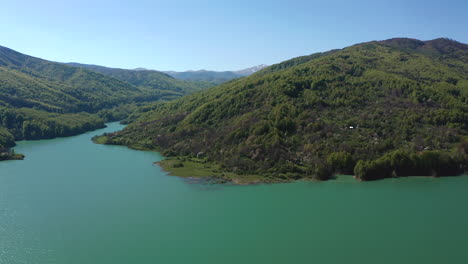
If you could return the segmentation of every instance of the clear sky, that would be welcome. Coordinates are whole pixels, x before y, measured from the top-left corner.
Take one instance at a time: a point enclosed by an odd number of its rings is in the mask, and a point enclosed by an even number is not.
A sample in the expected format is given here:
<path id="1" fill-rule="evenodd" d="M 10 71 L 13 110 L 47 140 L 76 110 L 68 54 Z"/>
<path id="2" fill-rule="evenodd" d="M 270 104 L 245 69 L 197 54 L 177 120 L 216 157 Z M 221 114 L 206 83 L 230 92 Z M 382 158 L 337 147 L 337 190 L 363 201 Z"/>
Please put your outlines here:
<path id="1" fill-rule="evenodd" d="M 165 1 L 135 0 L 130 1 L 106 0 L 0 0 L 0 45 L 8 47 L 29 55 L 60 62 L 77 62 L 124 68 L 142 67 L 160 70 L 188 70 L 192 69 L 235 70 L 261 64 L 273 64 L 290 58 L 347 46 L 365 41 L 386 39 L 394 37 L 409 37 L 426 40 L 445 36 L 468 44 L 468 0 L 395 0 L 391 1 L 365 0 L 346 1 L 342 0 L 237 0 L 233 1 L 213 0 L 169 0 Z"/>

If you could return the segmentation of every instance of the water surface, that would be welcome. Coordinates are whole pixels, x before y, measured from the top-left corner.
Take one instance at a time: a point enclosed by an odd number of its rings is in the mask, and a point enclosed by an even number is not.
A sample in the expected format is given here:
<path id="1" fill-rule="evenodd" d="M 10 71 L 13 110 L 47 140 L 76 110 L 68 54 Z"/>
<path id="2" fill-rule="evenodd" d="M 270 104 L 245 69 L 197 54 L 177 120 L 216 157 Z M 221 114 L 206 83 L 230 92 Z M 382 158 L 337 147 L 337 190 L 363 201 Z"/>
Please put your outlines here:
<path id="1" fill-rule="evenodd" d="M 90 141 L 91 136 L 120 129 L 121 125 L 112 122 L 108 128 L 73 137 L 48 140 L 19 142 L 16 151 L 26 155 L 26 160 L 0 162 L 0 264 L 33 263 L 48 264 L 191 263 L 373 263 L 465 263 L 468 258 L 468 177 L 392 179 L 366 183 L 357 182 L 345 177 L 335 181 L 246 186 L 211 186 L 191 184 L 177 177 L 168 176 L 152 163 L 163 158 L 156 152 L 133 151 L 124 147 L 96 145 Z"/>

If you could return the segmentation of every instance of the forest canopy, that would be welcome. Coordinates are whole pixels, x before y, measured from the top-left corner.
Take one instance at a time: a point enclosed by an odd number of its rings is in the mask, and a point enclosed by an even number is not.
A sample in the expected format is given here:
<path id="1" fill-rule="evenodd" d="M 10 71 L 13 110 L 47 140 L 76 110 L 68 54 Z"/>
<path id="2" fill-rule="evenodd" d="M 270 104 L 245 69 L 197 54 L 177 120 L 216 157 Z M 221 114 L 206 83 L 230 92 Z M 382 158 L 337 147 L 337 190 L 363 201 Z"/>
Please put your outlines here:
<path id="1" fill-rule="evenodd" d="M 394 39 L 385 41 L 363 43 L 343 49 L 293 59 L 267 68 L 246 78 L 236 80 L 169 102 L 153 104 L 146 112 L 141 112 L 138 119 L 122 131 L 109 136 L 107 143 L 125 145 L 139 149 L 154 149 L 162 151 L 165 156 L 195 156 L 202 151 L 206 157 L 207 161 L 218 164 L 226 171 L 242 174 L 257 174 L 269 178 L 294 178 L 309 177 L 328 178 L 337 173 L 355 174 L 362 180 L 374 179 L 376 174 L 385 177 L 415 175 L 438 175 L 457 174 L 466 169 L 466 149 L 458 146 L 466 146 L 468 127 L 468 45 L 447 39 L 424 41 L 409 39 Z M 424 165 L 430 160 L 432 168 Z"/>

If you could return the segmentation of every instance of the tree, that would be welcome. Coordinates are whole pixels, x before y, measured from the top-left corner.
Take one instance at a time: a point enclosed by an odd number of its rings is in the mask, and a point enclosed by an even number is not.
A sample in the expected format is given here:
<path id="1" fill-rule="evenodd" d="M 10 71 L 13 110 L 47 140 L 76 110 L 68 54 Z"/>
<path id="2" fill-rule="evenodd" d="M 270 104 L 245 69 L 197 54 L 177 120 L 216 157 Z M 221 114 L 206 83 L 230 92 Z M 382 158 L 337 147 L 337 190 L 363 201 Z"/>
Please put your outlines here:
<path id="1" fill-rule="evenodd" d="M 350 153 L 343 151 L 341 152 L 335 152 L 331 154 L 327 157 L 327 163 L 332 167 L 335 172 L 345 174 L 351 174 L 353 173 L 353 169 L 355 164 Z"/>

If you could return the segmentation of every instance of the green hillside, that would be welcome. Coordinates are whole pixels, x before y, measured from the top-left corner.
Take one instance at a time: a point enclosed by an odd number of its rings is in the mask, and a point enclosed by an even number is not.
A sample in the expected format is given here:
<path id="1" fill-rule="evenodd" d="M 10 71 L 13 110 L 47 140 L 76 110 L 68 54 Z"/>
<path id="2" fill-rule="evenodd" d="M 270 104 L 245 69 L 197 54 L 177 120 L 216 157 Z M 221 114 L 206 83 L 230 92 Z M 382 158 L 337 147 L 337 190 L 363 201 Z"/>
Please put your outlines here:
<path id="1" fill-rule="evenodd" d="M 96 111 L 103 108 L 129 101 L 143 94 L 143 91 L 129 84 L 107 76 L 91 71 L 80 68 L 67 66 L 62 64 L 48 61 L 36 58 L 19 53 L 7 48 L 0 47 L 0 104 L 15 107 L 34 107 L 50 111 L 74 112 L 81 111 Z"/>
<path id="2" fill-rule="evenodd" d="M 16 140 L 27 139 L 40 139 L 74 135 L 98 128 L 103 127 L 105 121 L 122 119 L 131 113 L 142 102 L 148 102 L 173 99 L 208 86 L 204 84 L 180 81 L 161 73 L 151 73 L 151 78 L 145 76 L 144 81 L 123 80 L 81 67 L 76 67 L 32 57 L 0 46 L 0 147 L 1 159 L 7 159 L 16 156 L 11 151 L 11 137 Z"/>
<path id="3" fill-rule="evenodd" d="M 189 166 L 188 162 L 206 162 L 217 168 L 210 173 L 221 177 L 227 173 L 237 173 L 241 179 L 244 175 L 261 175 L 260 181 L 276 181 L 312 177 L 325 180 L 335 173 L 354 174 L 363 181 L 386 177 L 416 175 L 453 175 L 462 173 L 466 164 L 468 121 L 468 45 L 445 39 L 422 41 L 410 39 L 393 39 L 385 41 L 365 43 L 334 51 L 298 58 L 269 67 L 249 77 L 237 80 L 169 102 L 152 106 L 135 122 L 122 131 L 104 138 L 108 144 L 121 144 L 140 149 L 154 149 L 162 151 L 165 155 L 179 157 L 176 167 Z M 186 159 L 198 156 L 204 159 Z"/>
<path id="4" fill-rule="evenodd" d="M 32 107 L 48 111 L 61 112 L 95 112 L 104 108 L 109 108 L 120 104 L 141 101 L 170 100 L 209 86 L 205 83 L 196 83 L 177 80 L 165 74 L 154 71 L 136 71 L 113 69 L 97 66 L 93 66 L 91 71 L 83 67 L 75 67 L 59 63 L 47 61 L 22 54 L 10 49 L 0 46 L 0 105 L 15 107 Z"/>

